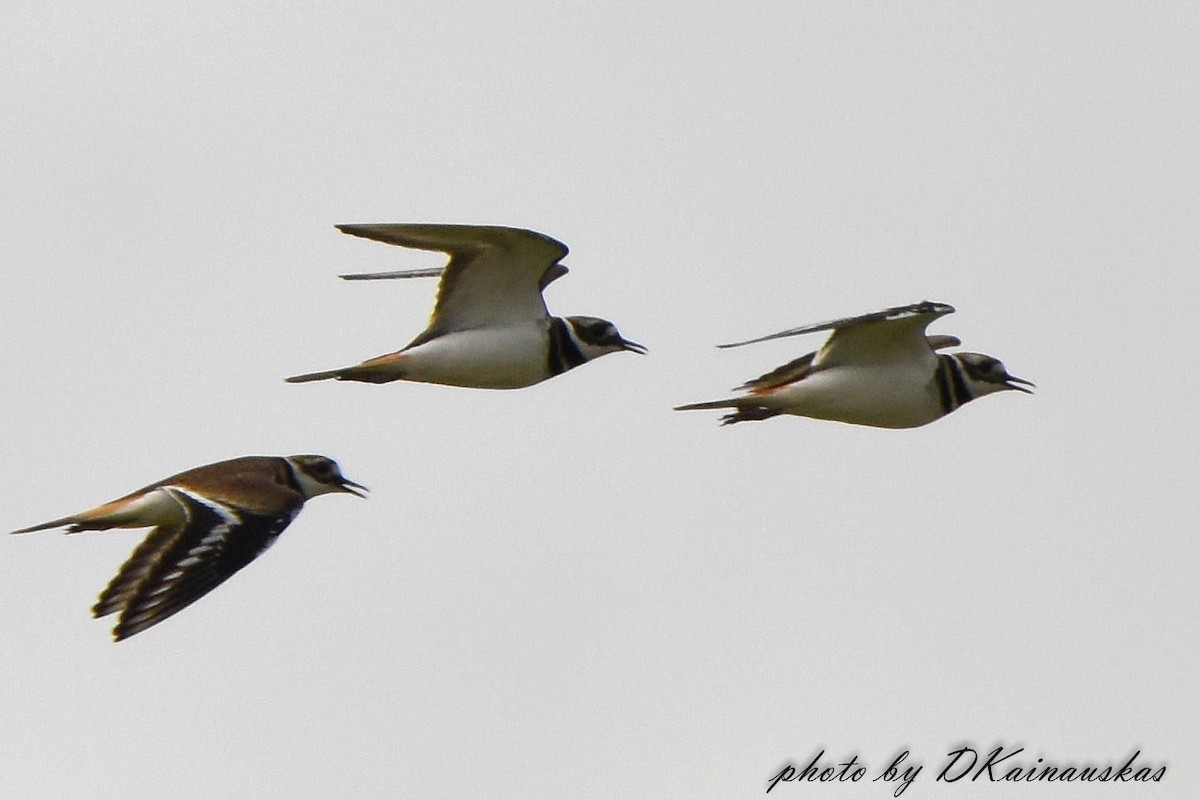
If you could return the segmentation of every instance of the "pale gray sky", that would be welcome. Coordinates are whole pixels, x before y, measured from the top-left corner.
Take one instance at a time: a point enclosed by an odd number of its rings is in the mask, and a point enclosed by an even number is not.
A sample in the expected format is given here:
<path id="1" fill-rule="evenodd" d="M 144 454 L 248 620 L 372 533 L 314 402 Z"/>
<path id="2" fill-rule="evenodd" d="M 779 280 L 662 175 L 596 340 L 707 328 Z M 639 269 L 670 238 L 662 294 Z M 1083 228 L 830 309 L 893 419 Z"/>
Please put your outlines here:
<path id="1" fill-rule="evenodd" d="M 1135 748 L 1168 776 L 1152 788 L 1037 784 L 1019 790 L 1030 798 L 1191 797 L 1200 783 L 1197 662 L 1197 297 L 1200 10 L 1188 3 L 612 3 L 236 4 L 95 6 L 15 2 L 0 25 L 0 212 L 3 531 L 80 510 L 187 467 L 244 454 L 326 453 L 373 496 L 317 498 L 262 559 L 176 618 L 116 646 L 88 608 L 143 534 L 137 531 L 0 538 L 0 773 L 7 797 L 756 798 L 785 763 L 858 755 L 874 775 L 905 747 L 926 767 L 904 797 L 1008 797 L 1008 787 L 934 783 L 945 754 L 959 745 L 1025 747 L 1029 762 L 1121 763 Z M 490 392 L 417 385 L 284 385 L 283 376 L 352 363 L 403 346 L 427 321 L 435 282 L 346 285 L 336 273 L 437 265 L 440 258 L 339 235 L 333 224 L 380 221 L 487 223 L 537 228 L 569 244 L 572 273 L 547 291 L 551 312 L 609 317 L 650 356 L 613 355 L 529 390 Z M 708 399 L 821 343 L 820 335 L 719 352 L 712 344 L 926 298 L 959 308 L 934 326 L 1038 384 L 1038 394 L 989 396 L 924 429 L 889 432 L 790 418 L 720 429 L 716 413 L 673 414 L 672 404 Z M 845 787 L 778 785 L 771 798 L 885 798 L 890 788 L 866 781 Z"/>

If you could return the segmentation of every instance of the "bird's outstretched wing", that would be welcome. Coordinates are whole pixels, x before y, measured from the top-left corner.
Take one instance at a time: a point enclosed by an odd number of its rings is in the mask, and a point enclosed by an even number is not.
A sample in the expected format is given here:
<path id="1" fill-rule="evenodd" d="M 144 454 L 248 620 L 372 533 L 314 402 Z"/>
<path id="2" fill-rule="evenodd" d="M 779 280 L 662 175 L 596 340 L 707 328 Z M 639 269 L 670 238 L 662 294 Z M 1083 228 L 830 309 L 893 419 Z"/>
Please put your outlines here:
<path id="1" fill-rule="evenodd" d="M 813 371 L 814 360 L 818 357 L 818 352 L 810 352 L 735 388 L 735 391 L 748 391 L 754 393 L 761 393 L 802 380 Z M 930 350 L 934 351 L 960 345 L 962 340 L 950 335 L 933 335 L 925 337 Z"/>
<path id="2" fill-rule="evenodd" d="M 303 503 L 299 500 L 292 508 L 279 515 L 262 514 L 209 500 L 181 488 L 167 485 L 161 489 L 179 504 L 184 514 L 179 522 L 160 525 L 153 529 L 125 563 L 100 596 L 92 611 L 95 618 L 118 612 L 118 622 L 113 631 L 114 640 L 120 641 L 159 623 L 201 598 L 248 564 L 271 545 L 292 520 Z"/>
<path id="3" fill-rule="evenodd" d="M 436 304 L 428 327 L 410 346 L 451 331 L 504 325 L 545 318 L 548 313 L 541 292 L 550 282 L 568 272 L 559 262 L 569 251 L 563 243 L 534 231 L 496 226 L 385 223 L 342 225 L 336 227 L 345 233 L 405 247 L 448 253 L 450 259 L 442 271 Z M 381 275 L 397 277 L 416 277 L 429 275 L 436 270 L 413 270 Z"/>
<path id="4" fill-rule="evenodd" d="M 725 348 L 734 347 L 793 336 L 829 330 L 833 332 L 823 347 L 810 358 L 806 356 L 780 369 L 794 369 L 805 365 L 798 363 L 808 359 L 807 367 L 814 369 L 846 363 L 862 364 L 896 358 L 898 352 L 929 353 L 930 342 L 925 335 L 925 329 L 934 320 L 955 310 L 951 305 L 925 301 L 868 314 L 802 326 L 749 340 L 718 346 Z"/>

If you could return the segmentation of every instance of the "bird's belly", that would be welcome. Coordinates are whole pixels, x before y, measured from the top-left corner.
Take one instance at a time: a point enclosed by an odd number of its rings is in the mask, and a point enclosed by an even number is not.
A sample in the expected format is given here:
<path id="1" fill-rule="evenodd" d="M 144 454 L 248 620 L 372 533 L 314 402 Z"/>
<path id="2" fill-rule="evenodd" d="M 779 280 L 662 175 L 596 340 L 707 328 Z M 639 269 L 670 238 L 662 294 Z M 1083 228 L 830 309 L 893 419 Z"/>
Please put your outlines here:
<path id="1" fill-rule="evenodd" d="M 526 387 L 550 377 L 548 365 L 548 345 L 544 328 L 532 326 L 448 333 L 404 351 L 404 378 L 408 380 L 474 388 L 507 389 Z"/>
<path id="2" fill-rule="evenodd" d="M 811 374 L 802 380 L 767 396 L 771 399 L 765 405 L 789 414 L 882 428 L 910 428 L 928 424 L 944 414 L 929 369 L 858 369 L 844 372 L 836 368 Z"/>

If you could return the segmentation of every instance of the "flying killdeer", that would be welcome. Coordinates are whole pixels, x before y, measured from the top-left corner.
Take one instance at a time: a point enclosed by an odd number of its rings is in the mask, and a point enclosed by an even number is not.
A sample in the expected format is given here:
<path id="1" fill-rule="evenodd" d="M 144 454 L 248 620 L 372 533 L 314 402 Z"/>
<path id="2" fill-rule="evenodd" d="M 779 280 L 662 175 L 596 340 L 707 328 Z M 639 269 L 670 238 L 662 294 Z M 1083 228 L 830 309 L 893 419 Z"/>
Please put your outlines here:
<path id="1" fill-rule="evenodd" d="M 443 270 L 428 269 L 340 276 L 349 280 L 424 277 L 441 274 L 436 304 L 428 327 L 400 351 L 367 360 L 356 366 L 289 377 L 291 383 L 331 379 L 381 383 L 403 380 L 476 388 L 509 389 L 530 386 L 606 354 L 624 350 L 644 354 L 644 346 L 624 339 L 610 321 L 587 316 L 550 317 L 541 292 L 569 270 L 559 261 L 569 252 L 564 244 L 534 231 L 494 226 L 422 224 L 337 225 L 342 232 L 395 245 L 447 253 L 451 258 Z"/>
<path id="2" fill-rule="evenodd" d="M 1028 392 L 1031 382 L 1009 375 L 999 359 L 976 353 L 939 354 L 935 351 L 962 344 L 954 335 L 926 335 L 926 327 L 938 317 L 954 312 L 953 306 L 927 301 L 860 316 L 810 325 L 720 347 L 732 347 L 825 330 L 834 331 L 819 352 L 804 355 L 737 388 L 749 392 L 741 397 L 679 406 L 675 410 L 731 408 L 735 411 L 722 417 L 722 424 L 767 419 L 781 413 L 883 428 L 910 428 L 925 425 L 946 415 L 975 398 L 1005 390 Z"/>
<path id="3" fill-rule="evenodd" d="M 15 531 L 16 534 L 67 526 L 67 533 L 114 528 L 154 527 L 102 593 L 92 610 L 95 618 L 120 612 L 113 636 L 118 642 L 166 619 L 210 592 L 265 551 L 296 516 L 307 499 L 333 491 L 359 495 L 366 488 L 344 477 L 335 461 L 318 455 L 295 455 L 286 457 L 248 456 L 198 467 L 170 477 L 88 511 Z"/>

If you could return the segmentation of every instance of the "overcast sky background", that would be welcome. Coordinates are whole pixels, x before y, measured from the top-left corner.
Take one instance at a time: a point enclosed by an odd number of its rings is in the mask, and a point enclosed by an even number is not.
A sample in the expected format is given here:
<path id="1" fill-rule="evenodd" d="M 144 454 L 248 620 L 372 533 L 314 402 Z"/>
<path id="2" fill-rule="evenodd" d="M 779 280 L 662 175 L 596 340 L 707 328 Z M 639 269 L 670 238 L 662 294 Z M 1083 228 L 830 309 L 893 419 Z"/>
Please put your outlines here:
<path id="1" fill-rule="evenodd" d="M 244 454 L 323 453 L 373 490 L 369 500 L 328 496 L 312 501 L 269 553 L 182 614 L 117 646 L 88 610 L 143 531 L 0 538 L 0 778 L 7 797 L 755 798 L 786 763 L 857 755 L 874 776 L 903 748 L 926 768 L 904 797 L 1009 797 L 1012 788 L 932 782 L 951 748 L 1025 747 L 1030 762 L 1167 764 L 1166 781 L 1150 786 L 1029 785 L 1027 797 L 1192 797 L 1200 784 L 1197 491 L 1200 12 L 1193 3 L 705 3 L 217 4 L 217 8 L 12 2 L 0 26 L 0 326 L 3 531 L 79 511 L 185 468 Z M 606 316 L 650 355 L 615 354 L 533 388 L 502 393 L 399 383 L 284 385 L 284 376 L 354 363 L 401 347 L 426 324 L 436 283 L 346 284 L 337 273 L 439 265 L 441 258 L 340 235 L 333 224 L 382 221 L 500 224 L 536 228 L 569 244 L 571 273 L 546 293 L 552 313 Z M 890 432 L 794 418 L 718 428 L 716 412 L 672 413 L 671 405 L 709 399 L 822 343 L 821 335 L 717 352 L 714 344 L 928 298 L 958 307 L 931 329 L 1000 358 L 1039 392 L 987 397 L 924 429 Z M 848 787 L 779 785 L 771 797 L 890 798 L 891 788 L 867 781 Z"/>

